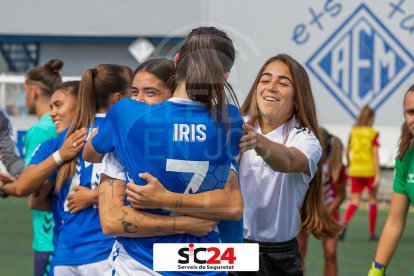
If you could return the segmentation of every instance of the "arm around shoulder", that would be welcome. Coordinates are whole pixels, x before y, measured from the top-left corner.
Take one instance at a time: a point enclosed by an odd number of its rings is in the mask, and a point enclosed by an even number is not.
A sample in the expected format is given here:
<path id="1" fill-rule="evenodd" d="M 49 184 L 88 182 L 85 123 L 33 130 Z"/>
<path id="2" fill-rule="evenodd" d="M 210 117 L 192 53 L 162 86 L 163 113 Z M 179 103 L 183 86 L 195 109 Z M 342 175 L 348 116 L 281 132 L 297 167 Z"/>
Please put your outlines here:
<path id="1" fill-rule="evenodd" d="M 243 201 L 237 174 L 234 170 L 230 170 L 226 183 L 224 188 L 193 194 L 174 193 L 167 190 L 159 180 L 148 173 L 138 175 L 148 183 L 143 186 L 139 186 L 132 183 L 128 183 L 126 193 L 128 195 L 127 200 L 131 203 L 134 208 L 153 209 L 158 208 L 181 213 L 185 215 L 203 219 L 218 220 L 240 220 L 243 213 Z"/>
<path id="2" fill-rule="evenodd" d="M 99 190 L 99 212 L 103 233 L 106 235 L 112 235 L 135 238 L 144 237 L 164 236 L 168 235 L 188 233 L 197 236 L 202 236 L 207 234 L 212 231 L 217 222 L 215 221 L 205 220 L 182 216 L 172 217 L 152 214 L 129 207 L 124 205 L 125 191 L 125 182 L 102 175 Z"/>

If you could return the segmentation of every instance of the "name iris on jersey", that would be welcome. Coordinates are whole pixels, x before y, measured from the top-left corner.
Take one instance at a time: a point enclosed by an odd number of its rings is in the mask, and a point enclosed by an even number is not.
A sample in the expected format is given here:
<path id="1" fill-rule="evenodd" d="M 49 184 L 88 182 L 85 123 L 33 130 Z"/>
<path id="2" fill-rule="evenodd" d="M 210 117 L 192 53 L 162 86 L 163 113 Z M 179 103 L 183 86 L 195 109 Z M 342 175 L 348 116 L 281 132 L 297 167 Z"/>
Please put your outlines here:
<path id="1" fill-rule="evenodd" d="M 203 124 L 174 124 L 174 130 L 173 141 L 182 142 L 196 142 L 194 141 L 203 142 L 206 140 L 206 126 Z"/>

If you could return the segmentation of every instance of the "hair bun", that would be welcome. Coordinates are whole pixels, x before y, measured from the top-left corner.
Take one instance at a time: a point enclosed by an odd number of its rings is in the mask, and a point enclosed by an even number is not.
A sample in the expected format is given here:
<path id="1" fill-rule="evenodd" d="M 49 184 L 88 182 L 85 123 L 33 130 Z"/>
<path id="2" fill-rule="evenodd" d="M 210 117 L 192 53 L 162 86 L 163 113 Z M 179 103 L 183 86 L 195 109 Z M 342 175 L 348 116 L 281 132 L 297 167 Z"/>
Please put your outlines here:
<path id="1" fill-rule="evenodd" d="M 48 68 L 54 73 L 59 73 L 59 72 L 62 68 L 64 64 L 64 62 L 62 60 L 58 59 L 52 59 L 44 65 Z"/>

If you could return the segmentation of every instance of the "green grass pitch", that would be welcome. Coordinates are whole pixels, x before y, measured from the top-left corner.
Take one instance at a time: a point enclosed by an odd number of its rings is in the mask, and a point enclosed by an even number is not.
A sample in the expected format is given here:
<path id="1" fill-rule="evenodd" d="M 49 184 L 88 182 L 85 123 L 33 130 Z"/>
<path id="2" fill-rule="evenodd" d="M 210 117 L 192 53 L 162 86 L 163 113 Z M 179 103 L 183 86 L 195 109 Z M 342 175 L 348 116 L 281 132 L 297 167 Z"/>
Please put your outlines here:
<path id="1" fill-rule="evenodd" d="M 31 220 L 31 214 L 27 204 L 27 199 L 8 198 L 6 199 L 0 199 L 0 274 L 12 276 L 33 275 L 33 252 L 31 248 L 32 231 Z M 339 275 L 348 276 L 354 276 L 366 275 L 375 253 L 377 242 L 372 242 L 368 241 L 368 222 L 366 210 L 358 210 L 351 222 L 348 229 L 345 241 L 339 243 L 338 257 L 339 261 Z M 414 213 L 410 212 L 408 217 L 405 231 L 399 246 L 387 271 L 388 275 L 411 275 L 414 268 Z M 323 256 L 321 242 L 310 236 L 306 262 L 307 276 L 318 276 L 323 275 Z M 379 234 L 386 219 L 387 211 L 380 211 L 378 221 L 377 230 Z"/>

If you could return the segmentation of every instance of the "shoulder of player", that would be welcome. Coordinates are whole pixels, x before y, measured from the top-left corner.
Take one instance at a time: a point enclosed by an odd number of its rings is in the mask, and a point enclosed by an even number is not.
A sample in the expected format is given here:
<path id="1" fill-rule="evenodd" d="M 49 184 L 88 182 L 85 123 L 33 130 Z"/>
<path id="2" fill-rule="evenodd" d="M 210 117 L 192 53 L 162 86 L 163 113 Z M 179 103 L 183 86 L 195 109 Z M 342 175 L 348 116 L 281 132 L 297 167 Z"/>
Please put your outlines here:
<path id="1" fill-rule="evenodd" d="M 44 136 L 47 135 L 48 131 L 40 125 L 36 123 L 36 124 L 29 128 L 26 133 L 25 137 L 25 141 L 30 139 L 32 136 L 36 136 L 36 137 L 40 136 Z"/>
<path id="2" fill-rule="evenodd" d="M 51 143 L 55 144 L 59 144 L 60 142 L 62 145 L 65 140 L 66 139 L 69 128 L 66 129 L 66 130 L 61 133 L 56 137 L 48 141 Z"/>
<path id="3" fill-rule="evenodd" d="M 30 127 L 27 133 L 32 132 L 37 134 L 38 132 L 41 133 L 49 133 L 53 132 L 55 135 L 55 126 L 49 114 L 48 116 L 45 115 L 38 121 L 33 125 Z"/>
<path id="4" fill-rule="evenodd" d="M 65 139 L 65 135 L 60 134 L 58 137 L 48 140 L 40 144 L 42 145 L 39 145 L 43 148 L 47 148 L 51 150 L 52 151 L 54 151 L 60 148 L 60 147 L 63 143 Z"/>
<path id="5" fill-rule="evenodd" d="M 297 125 L 293 127 L 290 132 L 289 135 L 293 140 L 294 136 L 295 138 L 299 138 L 309 140 L 318 140 L 313 132 L 313 131 L 306 127 L 303 127 L 299 125 Z"/>
<path id="6" fill-rule="evenodd" d="M 228 104 L 229 115 L 230 114 L 234 116 L 236 115 L 238 116 L 242 116 L 240 115 L 240 111 L 239 109 L 236 105 L 232 104 Z"/>
<path id="7" fill-rule="evenodd" d="M 232 123 L 241 124 L 243 123 L 243 117 L 241 115 L 240 111 L 237 106 L 233 105 L 234 104 L 229 104 L 228 106 L 228 110 L 229 116 L 231 119 Z"/>
<path id="8" fill-rule="evenodd" d="M 107 115 L 107 117 L 118 117 L 123 118 L 123 117 L 135 114 L 136 115 L 142 113 L 143 113 L 150 108 L 150 106 L 142 102 L 134 100 L 129 98 L 124 98 L 126 99 L 122 99 L 113 105 L 110 109 Z"/>

